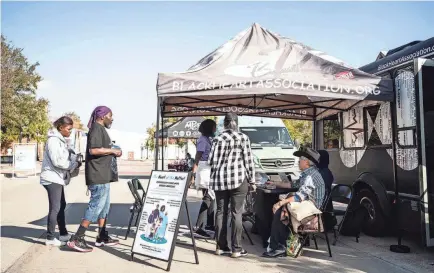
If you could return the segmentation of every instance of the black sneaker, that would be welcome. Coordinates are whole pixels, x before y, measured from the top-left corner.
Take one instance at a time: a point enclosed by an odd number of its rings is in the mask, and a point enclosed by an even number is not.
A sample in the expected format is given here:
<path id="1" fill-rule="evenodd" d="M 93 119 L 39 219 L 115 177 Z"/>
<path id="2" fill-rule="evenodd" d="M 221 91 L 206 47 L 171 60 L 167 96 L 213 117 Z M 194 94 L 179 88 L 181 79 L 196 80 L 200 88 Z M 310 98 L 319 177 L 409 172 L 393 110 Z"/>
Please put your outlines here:
<path id="1" fill-rule="evenodd" d="M 241 251 L 237 252 L 232 252 L 231 257 L 234 258 L 238 258 L 247 256 L 248 254 L 246 250 L 242 249 Z"/>
<path id="2" fill-rule="evenodd" d="M 80 252 L 89 252 L 93 251 L 93 248 L 87 245 L 86 241 L 84 239 L 84 235 L 83 237 L 79 237 L 75 235 L 74 234 L 68 242 L 67 241 L 67 246 L 70 248 Z"/>
<path id="3" fill-rule="evenodd" d="M 231 255 L 232 253 L 231 248 L 230 250 L 227 246 L 226 248 L 222 249 L 217 248 L 216 251 L 216 255 Z"/>
<path id="4" fill-rule="evenodd" d="M 214 232 L 215 230 L 215 226 L 206 226 L 205 229 L 206 231 L 210 231 Z"/>
<path id="5" fill-rule="evenodd" d="M 113 246 L 119 244 L 119 240 L 111 238 L 108 234 L 107 230 L 105 233 L 97 237 L 95 244 L 96 247 L 109 246 Z"/>
<path id="6" fill-rule="evenodd" d="M 211 239 L 211 237 L 205 230 L 201 229 L 197 229 L 195 232 L 195 234 L 202 238 L 209 239 Z"/>

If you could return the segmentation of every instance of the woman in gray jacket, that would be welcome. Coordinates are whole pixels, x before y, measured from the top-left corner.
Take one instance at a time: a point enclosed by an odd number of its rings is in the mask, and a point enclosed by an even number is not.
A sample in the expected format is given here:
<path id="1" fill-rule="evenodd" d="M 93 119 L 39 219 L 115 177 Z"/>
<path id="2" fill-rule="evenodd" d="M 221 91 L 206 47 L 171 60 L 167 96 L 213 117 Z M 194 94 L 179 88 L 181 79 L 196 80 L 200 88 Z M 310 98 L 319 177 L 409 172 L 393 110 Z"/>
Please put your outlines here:
<path id="1" fill-rule="evenodd" d="M 71 118 L 64 116 L 54 122 L 54 127 L 58 130 L 53 130 L 53 134 L 49 135 L 45 148 L 40 178 L 40 182 L 47 191 L 49 202 L 49 209 L 47 225 L 47 236 L 46 245 L 61 246 L 63 242 L 69 241 L 70 237 L 66 228 L 65 217 L 64 211 L 66 206 L 64 191 L 64 186 L 69 184 L 71 177 L 71 172 L 75 169 L 80 167 L 82 163 L 78 163 L 75 155 L 68 150 L 67 144 L 65 138 L 70 137 L 73 126 L 73 122 Z M 55 232 L 56 222 L 60 232 L 59 239 L 55 238 Z"/>

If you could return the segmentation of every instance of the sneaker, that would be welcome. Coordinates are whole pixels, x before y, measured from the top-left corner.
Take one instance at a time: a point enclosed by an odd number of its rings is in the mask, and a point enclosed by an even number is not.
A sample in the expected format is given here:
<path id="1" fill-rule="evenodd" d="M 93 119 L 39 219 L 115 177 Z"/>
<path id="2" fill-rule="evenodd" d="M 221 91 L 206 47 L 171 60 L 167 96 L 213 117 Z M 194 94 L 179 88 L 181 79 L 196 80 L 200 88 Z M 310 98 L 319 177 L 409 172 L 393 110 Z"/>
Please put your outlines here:
<path id="1" fill-rule="evenodd" d="M 226 248 L 222 249 L 217 248 L 216 251 L 216 255 L 220 255 L 218 256 L 224 255 L 228 255 L 232 254 L 231 248 L 230 250 L 227 246 Z"/>
<path id="2" fill-rule="evenodd" d="M 56 238 L 55 238 L 51 240 L 49 239 L 47 239 L 45 243 L 48 246 L 53 246 L 58 247 L 62 246 L 62 242 L 60 241 Z"/>
<path id="3" fill-rule="evenodd" d="M 197 229 L 195 232 L 195 234 L 203 238 L 207 239 L 211 239 L 211 237 L 205 230 L 201 229 Z"/>
<path id="4" fill-rule="evenodd" d="M 68 235 L 63 235 L 59 236 L 59 241 L 67 243 L 65 242 L 68 242 L 70 240 L 72 236 L 70 235 L 72 234 L 66 234 Z"/>
<path id="5" fill-rule="evenodd" d="M 242 250 L 238 252 L 233 252 L 231 255 L 232 258 L 237 258 L 244 257 L 248 255 L 247 251 L 243 249 L 244 250 Z"/>
<path id="6" fill-rule="evenodd" d="M 67 246 L 70 248 L 80 252 L 89 252 L 93 251 L 93 248 L 87 245 L 86 240 L 85 242 L 84 237 L 80 237 L 73 235 L 75 236 L 71 236 L 71 239 L 67 242 Z"/>
<path id="7" fill-rule="evenodd" d="M 205 229 L 205 231 L 210 231 L 214 232 L 215 230 L 215 226 L 206 226 Z"/>
<path id="8" fill-rule="evenodd" d="M 113 246 L 119 244 L 119 240 L 111 238 L 108 234 L 108 232 L 105 232 L 102 236 L 98 236 L 96 240 L 95 245 L 96 247 L 109 246 Z"/>

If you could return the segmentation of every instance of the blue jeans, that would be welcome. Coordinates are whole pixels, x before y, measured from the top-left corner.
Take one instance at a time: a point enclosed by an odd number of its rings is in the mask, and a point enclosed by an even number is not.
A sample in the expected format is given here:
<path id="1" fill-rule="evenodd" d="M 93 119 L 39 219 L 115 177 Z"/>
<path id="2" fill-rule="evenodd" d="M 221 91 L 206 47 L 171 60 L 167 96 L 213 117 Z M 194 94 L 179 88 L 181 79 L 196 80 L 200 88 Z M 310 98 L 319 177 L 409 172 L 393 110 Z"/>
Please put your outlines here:
<path id="1" fill-rule="evenodd" d="M 91 185 L 87 187 L 91 193 L 90 201 L 86 210 L 85 213 L 84 219 L 90 222 L 95 222 L 99 219 L 103 219 L 107 218 L 109 212 L 110 206 L 110 183 L 102 184 Z"/>

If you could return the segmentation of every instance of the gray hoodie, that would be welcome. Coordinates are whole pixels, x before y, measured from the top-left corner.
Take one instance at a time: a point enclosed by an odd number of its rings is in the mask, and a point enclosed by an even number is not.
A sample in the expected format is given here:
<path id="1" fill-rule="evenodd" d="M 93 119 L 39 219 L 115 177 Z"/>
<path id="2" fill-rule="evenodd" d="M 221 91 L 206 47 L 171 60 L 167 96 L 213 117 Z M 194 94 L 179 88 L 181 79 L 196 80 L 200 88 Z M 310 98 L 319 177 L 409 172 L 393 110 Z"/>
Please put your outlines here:
<path id="1" fill-rule="evenodd" d="M 74 170 L 78 165 L 75 159 L 75 156 L 71 155 L 68 149 L 65 138 L 55 129 L 53 134 L 48 136 L 48 139 L 46 144 L 43 158 L 42 167 L 40 178 L 43 185 L 46 182 L 56 183 L 58 184 L 65 185 L 69 184 L 71 177 L 70 172 Z"/>

